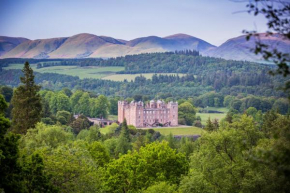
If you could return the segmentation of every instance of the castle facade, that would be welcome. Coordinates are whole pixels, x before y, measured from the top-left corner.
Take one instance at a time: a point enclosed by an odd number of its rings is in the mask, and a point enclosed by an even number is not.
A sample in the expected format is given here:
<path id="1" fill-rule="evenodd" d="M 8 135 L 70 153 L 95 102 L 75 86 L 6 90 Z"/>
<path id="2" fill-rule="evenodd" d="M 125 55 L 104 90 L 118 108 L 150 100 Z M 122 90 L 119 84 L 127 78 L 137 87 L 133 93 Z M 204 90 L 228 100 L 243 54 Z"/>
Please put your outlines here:
<path id="1" fill-rule="evenodd" d="M 164 101 L 158 100 L 156 101 L 152 100 L 145 105 L 142 101 L 137 102 L 133 101 L 130 104 L 126 101 L 118 101 L 118 122 L 122 122 L 126 118 L 128 125 L 133 125 L 136 127 L 143 127 L 166 126 L 178 126 L 178 102 L 173 102 L 165 103 Z"/>

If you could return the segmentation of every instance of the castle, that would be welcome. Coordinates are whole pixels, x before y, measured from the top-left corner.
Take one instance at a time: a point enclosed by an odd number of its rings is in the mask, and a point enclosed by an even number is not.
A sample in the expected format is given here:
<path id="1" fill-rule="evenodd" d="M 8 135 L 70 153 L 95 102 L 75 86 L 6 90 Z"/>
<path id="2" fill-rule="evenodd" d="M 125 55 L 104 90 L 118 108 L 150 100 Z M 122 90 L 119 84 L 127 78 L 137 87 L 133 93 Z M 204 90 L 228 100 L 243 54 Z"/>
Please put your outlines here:
<path id="1" fill-rule="evenodd" d="M 122 122 L 126 118 L 128 125 L 133 125 L 136 127 L 143 127 L 166 126 L 178 126 L 178 102 L 172 102 L 166 103 L 160 100 L 156 101 L 152 100 L 144 106 L 144 103 L 140 101 L 138 102 L 132 101 L 130 104 L 126 101 L 118 101 L 118 122 Z"/>

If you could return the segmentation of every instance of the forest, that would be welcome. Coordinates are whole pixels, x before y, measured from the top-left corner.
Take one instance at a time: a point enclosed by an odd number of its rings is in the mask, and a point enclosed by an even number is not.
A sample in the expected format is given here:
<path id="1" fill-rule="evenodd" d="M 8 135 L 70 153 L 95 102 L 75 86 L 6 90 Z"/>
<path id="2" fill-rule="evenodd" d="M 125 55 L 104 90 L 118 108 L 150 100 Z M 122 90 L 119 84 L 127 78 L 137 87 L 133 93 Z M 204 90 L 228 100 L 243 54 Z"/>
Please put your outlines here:
<path id="1" fill-rule="evenodd" d="M 44 90 L 34 81 L 34 73 L 27 61 L 24 66 L 19 85 L 13 89 L 7 86 L 1 86 L 0 103 L 0 124 L 1 128 L 0 139 L 0 190 L 6 192 L 142 192 L 146 193 L 163 192 L 167 193 L 194 192 L 266 192 L 287 192 L 289 188 L 289 153 L 290 119 L 288 114 L 284 115 L 278 112 L 279 107 L 284 106 L 284 99 L 274 100 L 270 97 L 240 96 L 229 95 L 225 97 L 218 93 L 212 92 L 196 97 L 179 99 L 179 110 L 180 120 L 188 124 L 194 124 L 198 119 L 195 115 L 197 105 L 227 106 L 231 108 L 225 119 L 219 121 L 208 119 L 200 138 L 196 140 L 189 137 L 175 138 L 172 134 L 165 136 L 151 129 L 139 129 L 127 124 L 125 119 L 120 125 L 115 123 L 104 128 L 94 125 L 88 120 L 87 116 L 101 116 L 106 118 L 110 114 L 116 114 L 116 102 L 121 98 L 102 95 L 82 90 L 71 91 L 68 87 L 58 91 Z M 150 100 L 147 95 L 135 95 L 131 97 L 120 99 L 131 100 Z M 73 115 L 76 113 L 83 114 L 76 119 Z M 160 77 L 155 77 L 154 81 L 158 82 Z M 193 79 L 191 75 L 183 79 Z M 170 100 L 170 96 L 163 99 Z"/>

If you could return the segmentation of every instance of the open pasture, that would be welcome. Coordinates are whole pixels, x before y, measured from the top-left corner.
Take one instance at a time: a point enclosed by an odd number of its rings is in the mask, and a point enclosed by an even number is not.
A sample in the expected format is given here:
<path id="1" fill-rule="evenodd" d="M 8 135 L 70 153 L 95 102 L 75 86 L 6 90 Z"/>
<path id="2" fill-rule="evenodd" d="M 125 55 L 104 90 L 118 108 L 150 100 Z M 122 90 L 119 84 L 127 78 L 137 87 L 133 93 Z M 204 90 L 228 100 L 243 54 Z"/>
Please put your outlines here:
<path id="1" fill-rule="evenodd" d="M 159 131 L 162 135 L 169 135 L 171 133 L 173 135 L 199 135 L 203 133 L 204 132 L 206 132 L 202 129 L 197 127 L 161 127 L 163 128 L 159 127 L 161 128 L 151 128 L 155 130 L 155 131 Z M 149 127 L 148 129 L 150 129 Z"/>

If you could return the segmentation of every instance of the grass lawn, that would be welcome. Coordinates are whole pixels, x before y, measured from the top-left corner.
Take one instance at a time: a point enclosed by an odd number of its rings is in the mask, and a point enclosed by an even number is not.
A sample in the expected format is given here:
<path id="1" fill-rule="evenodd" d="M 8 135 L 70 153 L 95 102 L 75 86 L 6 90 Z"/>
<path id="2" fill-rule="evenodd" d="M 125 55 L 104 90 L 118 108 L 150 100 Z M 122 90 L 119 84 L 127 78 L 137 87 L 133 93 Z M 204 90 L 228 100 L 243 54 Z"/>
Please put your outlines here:
<path id="1" fill-rule="evenodd" d="M 170 135 L 168 134 L 172 133 L 172 135 L 198 135 L 204 133 L 202 132 L 206 132 L 204 130 L 196 127 L 175 127 L 177 128 L 171 127 L 165 127 L 163 128 L 151 128 L 155 130 L 155 131 L 159 131 L 162 135 Z"/>
<path id="2" fill-rule="evenodd" d="M 197 113 L 196 116 L 200 116 L 201 118 L 201 123 L 204 125 L 206 125 L 206 121 L 208 120 L 209 116 L 211 120 L 218 119 L 219 121 L 227 115 L 224 113 L 223 114 L 219 113 Z"/>
<path id="3" fill-rule="evenodd" d="M 31 64 L 32 69 L 36 72 L 43 73 L 56 73 L 68 75 L 77 76 L 81 79 L 90 78 L 92 78 L 99 79 L 109 75 L 115 74 L 116 72 L 124 70 L 124 67 L 109 67 L 89 66 L 85 67 L 73 66 L 54 66 L 37 69 L 35 64 Z M 7 67 L 4 67 L 4 69 L 21 69 L 23 68 L 23 64 L 11 64 Z"/>
<path id="4" fill-rule="evenodd" d="M 109 115 L 108 118 L 110 120 L 118 120 L 118 115 Z"/>
<path id="5" fill-rule="evenodd" d="M 126 79 L 129 81 L 133 80 L 138 76 L 142 75 L 143 76 L 147 79 L 151 79 L 152 77 L 155 73 L 147 73 L 143 74 L 115 74 L 106 76 L 101 79 L 103 79 L 107 80 L 120 81 L 124 81 Z M 186 74 L 174 73 L 158 73 L 156 74 L 169 75 L 176 75 L 183 76 Z"/>

